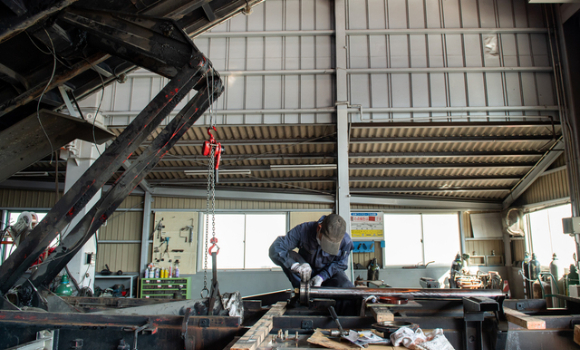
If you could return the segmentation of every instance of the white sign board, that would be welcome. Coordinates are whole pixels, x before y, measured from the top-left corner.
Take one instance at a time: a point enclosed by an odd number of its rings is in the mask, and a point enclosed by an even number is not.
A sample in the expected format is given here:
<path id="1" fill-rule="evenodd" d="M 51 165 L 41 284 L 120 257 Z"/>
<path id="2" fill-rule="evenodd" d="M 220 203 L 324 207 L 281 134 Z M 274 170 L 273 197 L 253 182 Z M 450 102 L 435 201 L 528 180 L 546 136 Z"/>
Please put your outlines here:
<path id="1" fill-rule="evenodd" d="M 352 212 L 350 217 L 351 225 L 351 236 L 354 241 L 361 240 L 379 241 L 384 239 L 384 227 L 383 212 Z"/>

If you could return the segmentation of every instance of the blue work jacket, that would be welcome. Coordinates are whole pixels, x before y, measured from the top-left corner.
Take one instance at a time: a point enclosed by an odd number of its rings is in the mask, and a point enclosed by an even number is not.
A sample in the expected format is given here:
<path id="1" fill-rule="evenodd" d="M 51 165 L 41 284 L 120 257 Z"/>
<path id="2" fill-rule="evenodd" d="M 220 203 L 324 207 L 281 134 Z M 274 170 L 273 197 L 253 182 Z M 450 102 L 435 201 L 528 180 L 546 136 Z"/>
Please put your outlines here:
<path id="1" fill-rule="evenodd" d="M 353 250 L 353 244 L 350 235 L 346 233 L 341 243 L 339 251 L 337 255 L 331 255 L 322 250 L 316 239 L 317 229 L 318 224 L 322 222 L 325 216 L 322 216 L 318 221 L 308 222 L 298 225 L 291 230 L 284 236 L 277 237 L 270 247 L 269 251 L 269 255 L 272 261 L 276 264 L 290 269 L 293 264 L 297 262 L 289 256 L 289 252 L 296 248 L 299 248 L 299 255 L 303 257 L 306 262 L 309 263 L 313 271 L 312 276 L 318 275 L 326 281 L 338 272 L 347 270 L 348 264 L 348 260 L 351 250 Z"/>

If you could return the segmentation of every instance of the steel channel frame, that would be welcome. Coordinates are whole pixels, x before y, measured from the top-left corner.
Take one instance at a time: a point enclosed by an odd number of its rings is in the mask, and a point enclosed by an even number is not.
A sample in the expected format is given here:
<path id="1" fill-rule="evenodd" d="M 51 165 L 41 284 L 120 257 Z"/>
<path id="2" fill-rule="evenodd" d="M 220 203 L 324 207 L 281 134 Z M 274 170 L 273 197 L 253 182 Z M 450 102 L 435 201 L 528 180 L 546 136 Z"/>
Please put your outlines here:
<path id="1" fill-rule="evenodd" d="M 24 272 L 40 255 L 58 234 L 62 232 L 77 214 L 105 184 L 105 183 L 131 155 L 148 136 L 189 92 L 197 83 L 203 79 L 199 74 L 208 62 L 201 54 L 197 54 L 157 95 L 136 118 L 63 196 L 40 223 L 31 231 L 29 238 L 22 242 L 14 252 L 0 267 L 0 293 L 5 294 L 16 282 Z"/>
<path id="2" fill-rule="evenodd" d="M 59 329 L 58 349 L 70 348 L 70 341 L 74 339 L 83 339 L 83 350 L 94 350 L 106 348 L 113 348 L 119 344 L 120 339 L 124 339 L 128 345 L 133 343 L 133 333 L 126 330 L 150 323 L 156 330 L 155 334 L 138 335 L 148 341 L 139 340 L 139 349 L 143 350 L 154 349 L 172 349 L 183 348 L 184 341 L 181 337 L 184 316 L 159 315 L 151 316 L 105 315 L 80 313 L 75 314 L 23 312 L 0 311 L 0 347 L 4 348 L 17 344 L 9 344 L 10 339 L 17 335 L 19 344 L 34 339 L 36 332 L 45 329 Z M 241 321 L 239 317 L 219 316 L 191 316 L 188 321 L 187 332 L 194 335 L 195 349 L 221 349 L 241 331 Z"/>
<path id="3" fill-rule="evenodd" d="M 171 122 L 155 140 L 149 148 L 139 156 L 138 160 L 120 177 L 110 190 L 106 193 L 68 234 L 59 246 L 56 252 L 51 255 L 44 264 L 40 265 L 37 271 L 31 276 L 30 281 L 36 286 L 50 283 L 66 265 L 69 261 L 82 247 L 148 173 L 171 148 L 175 143 L 203 113 L 209 106 L 209 87 L 204 87 L 196 95 Z M 217 79 L 220 86 L 211 88 L 216 98 L 222 93 L 221 80 Z M 69 259 L 65 259 L 67 255 Z"/>

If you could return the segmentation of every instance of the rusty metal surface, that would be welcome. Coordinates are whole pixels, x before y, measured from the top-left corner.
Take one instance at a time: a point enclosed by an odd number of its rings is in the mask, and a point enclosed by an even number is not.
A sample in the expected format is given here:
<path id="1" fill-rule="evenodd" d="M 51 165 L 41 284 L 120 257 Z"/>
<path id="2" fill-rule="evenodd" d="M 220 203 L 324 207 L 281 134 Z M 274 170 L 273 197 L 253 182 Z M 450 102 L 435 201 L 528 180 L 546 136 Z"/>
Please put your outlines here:
<path id="1" fill-rule="evenodd" d="M 21 243 L 18 247 L 0 267 L 0 292 L 4 293 L 12 287 L 19 277 L 38 257 L 56 236 L 60 232 L 71 222 L 74 217 L 98 191 L 147 136 L 187 94 L 191 88 L 198 81 L 194 77 L 201 69 L 194 63 L 193 68 L 187 67 L 166 85 L 162 91 L 155 97 L 128 128 L 123 132 L 91 166 L 64 195 L 45 217 L 31 232 L 28 239 Z M 66 250 L 69 248 L 60 244 L 60 250 Z"/>
<path id="2" fill-rule="evenodd" d="M 69 349 L 73 339 L 83 339 L 83 350 L 116 349 L 122 339 L 128 344 L 133 344 L 133 333 L 126 330 L 142 326 L 149 323 L 156 330 L 153 334 L 147 333 L 139 335 L 139 349 L 143 350 L 154 349 L 179 349 L 184 347 L 181 331 L 184 316 L 161 316 L 157 315 L 143 316 L 111 316 L 88 314 L 69 314 L 22 312 L 0 311 L 0 349 L 21 344 L 33 339 L 37 331 L 43 329 L 55 329 L 59 330 L 58 349 Z M 241 323 L 239 317 L 228 317 L 214 316 L 210 317 L 190 316 L 187 330 L 194 338 L 194 349 L 221 349 L 241 332 Z"/>
<path id="3" fill-rule="evenodd" d="M 45 110 L 41 110 L 38 116 L 34 113 L 7 129 L 0 131 L 0 165 L 0 182 L 37 161 L 50 154 L 50 145 L 36 118 L 40 118 L 54 149 L 58 149 L 77 138 L 94 143 L 92 124 L 84 120 Z M 96 142 L 100 144 L 114 137 L 109 131 L 96 126 L 94 134 Z"/>

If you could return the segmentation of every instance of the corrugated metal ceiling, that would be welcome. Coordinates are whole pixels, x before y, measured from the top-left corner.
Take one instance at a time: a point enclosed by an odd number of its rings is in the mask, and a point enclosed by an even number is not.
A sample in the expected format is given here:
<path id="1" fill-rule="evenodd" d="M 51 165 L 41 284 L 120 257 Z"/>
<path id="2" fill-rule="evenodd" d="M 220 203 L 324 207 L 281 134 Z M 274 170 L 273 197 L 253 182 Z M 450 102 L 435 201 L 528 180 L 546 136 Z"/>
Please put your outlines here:
<path id="1" fill-rule="evenodd" d="M 351 192 L 355 193 L 391 196 L 473 199 L 501 201 L 533 166 L 561 133 L 561 126 L 531 120 L 525 126 L 520 123 L 476 122 L 473 127 L 465 123 L 433 123 L 351 124 L 349 156 Z M 329 193 L 335 192 L 336 169 L 305 169 L 299 167 L 304 165 L 336 164 L 336 127 L 332 124 L 307 125 L 217 125 L 217 140 L 223 141 L 226 150 L 222 162 L 221 171 L 236 169 L 251 172 L 247 174 L 221 174 L 219 188 L 251 188 L 259 190 L 271 189 L 277 191 L 305 192 L 318 191 Z M 152 186 L 180 186 L 206 188 L 206 175 L 185 175 L 185 170 L 205 171 L 208 159 L 201 155 L 201 146 L 207 135 L 205 127 L 196 126 L 192 128 L 153 171 L 148 175 L 147 180 Z M 296 169 L 270 169 L 271 165 L 296 165 Z M 123 131 L 123 127 L 110 128 L 116 135 Z M 160 128 L 149 139 L 160 133 Z"/>

